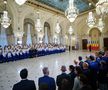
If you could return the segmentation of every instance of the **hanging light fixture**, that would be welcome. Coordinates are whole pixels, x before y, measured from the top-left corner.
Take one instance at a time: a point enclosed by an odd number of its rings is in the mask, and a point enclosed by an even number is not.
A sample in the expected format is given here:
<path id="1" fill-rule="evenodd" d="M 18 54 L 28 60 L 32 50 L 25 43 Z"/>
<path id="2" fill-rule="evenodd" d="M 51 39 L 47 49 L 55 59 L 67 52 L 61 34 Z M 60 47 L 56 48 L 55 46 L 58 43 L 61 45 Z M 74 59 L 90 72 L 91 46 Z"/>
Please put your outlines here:
<path id="1" fill-rule="evenodd" d="M 0 19 L 1 24 L 4 28 L 8 28 L 10 26 L 11 22 L 11 21 L 8 15 L 8 11 L 6 9 L 7 2 L 8 1 L 4 0 L 5 8 L 4 12 L 3 10 L 3 15 L 1 17 L 1 21 Z"/>
<path id="2" fill-rule="evenodd" d="M 43 27 L 42 26 L 41 21 L 39 16 L 39 12 L 37 12 L 38 17 L 37 18 L 35 25 L 36 30 L 39 32 L 41 31 Z"/>
<path id="3" fill-rule="evenodd" d="M 96 13 L 99 15 L 104 15 L 108 14 L 108 0 L 99 0 L 97 4 L 96 5 Z"/>
<path id="4" fill-rule="evenodd" d="M 68 36 L 66 35 L 63 37 L 66 39 L 68 39 Z"/>
<path id="5" fill-rule="evenodd" d="M 96 21 L 96 19 L 93 14 L 93 12 L 89 12 L 89 14 L 87 18 L 87 25 L 91 28 L 95 25 Z"/>
<path id="6" fill-rule="evenodd" d="M 65 15 L 70 22 L 74 22 L 78 15 L 78 10 L 75 6 L 74 4 L 74 0 L 69 0 L 69 5 L 65 12 Z"/>
<path id="7" fill-rule="evenodd" d="M 23 5 L 27 0 L 15 0 L 15 2 L 19 5 Z"/>
<path id="8" fill-rule="evenodd" d="M 68 31 L 71 36 L 73 32 L 73 30 L 72 26 L 70 26 Z"/>
<path id="9" fill-rule="evenodd" d="M 104 28 L 104 24 L 102 20 L 102 18 L 100 18 L 98 24 L 98 28 L 100 29 L 101 33 Z"/>
<path id="10" fill-rule="evenodd" d="M 57 18 L 57 21 L 55 29 L 56 33 L 59 34 L 61 30 L 60 24 L 59 23 Z"/>

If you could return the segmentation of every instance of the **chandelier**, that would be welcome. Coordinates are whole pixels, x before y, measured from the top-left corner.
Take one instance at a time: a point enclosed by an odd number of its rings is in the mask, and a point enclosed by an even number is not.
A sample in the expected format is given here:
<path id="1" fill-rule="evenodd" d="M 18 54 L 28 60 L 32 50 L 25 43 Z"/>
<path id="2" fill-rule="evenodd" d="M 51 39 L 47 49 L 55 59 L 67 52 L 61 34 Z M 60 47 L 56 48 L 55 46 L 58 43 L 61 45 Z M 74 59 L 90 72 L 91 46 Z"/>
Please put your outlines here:
<path id="1" fill-rule="evenodd" d="M 108 0 L 99 0 L 97 4 L 96 5 L 96 13 L 99 15 L 104 15 L 108 14 Z"/>
<path id="2" fill-rule="evenodd" d="M 102 20 L 102 18 L 100 18 L 98 24 L 98 28 L 100 29 L 101 33 L 104 28 L 104 24 Z"/>
<path id="3" fill-rule="evenodd" d="M 65 12 L 65 15 L 70 22 L 74 22 L 78 15 L 78 11 L 74 4 L 74 0 L 69 0 L 69 5 Z"/>
<path id="4" fill-rule="evenodd" d="M 95 25 L 96 21 L 96 19 L 93 14 L 93 12 L 89 12 L 89 14 L 87 18 L 87 25 L 91 28 Z"/>
<path id="5" fill-rule="evenodd" d="M 1 17 L 1 21 L 0 19 L 1 24 L 4 28 L 8 28 L 10 26 L 11 22 L 10 17 L 9 19 L 8 13 L 6 9 L 7 1 L 5 0 L 4 2 L 5 6 L 5 10 L 3 11 L 3 15 Z"/>
<path id="6" fill-rule="evenodd" d="M 57 19 L 56 27 L 55 30 L 57 34 L 59 34 L 61 30 L 60 24 L 59 23 Z"/>
<path id="7" fill-rule="evenodd" d="M 23 5 L 27 0 L 15 0 L 15 2 L 19 5 Z"/>
<path id="8" fill-rule="evenodd" d="M 73 32 L 73 30 L 72 26 L 70 26 L 68 31 L 71 36 Z"/>
<path id="9" fill-rule="evenodd" d="M 39 15 L 39 12 L 37 12 L 38 16 L 37 21 L 36 19 L 35 27 L 38 32 L 40 32 L 42 29 L 43 28 L 41 22 Z"/>

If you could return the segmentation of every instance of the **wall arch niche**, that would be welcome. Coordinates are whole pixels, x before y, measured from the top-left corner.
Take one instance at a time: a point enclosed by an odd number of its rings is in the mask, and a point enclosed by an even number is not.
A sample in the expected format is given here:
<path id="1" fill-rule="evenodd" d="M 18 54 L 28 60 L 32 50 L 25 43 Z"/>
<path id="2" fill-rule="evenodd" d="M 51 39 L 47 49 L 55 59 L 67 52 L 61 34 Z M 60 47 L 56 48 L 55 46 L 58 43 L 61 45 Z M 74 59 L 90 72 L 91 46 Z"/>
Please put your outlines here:
<path id="1" fill-rule="evenodd" d="M 43 42 L 49 44 L 47 43 L 51 43 L 51 35 L 50 24 L 47 22 L 45 22 L 44 25 L 44 35 Z"/>
<path id="2" fill-rule="evenodd" d="M 22 42 L 23 44 L 27 44 L 27 45 L 31 44 L 35 44 L 36 42 L 36 38 L 35 29 L 35 25 L 33 20 L 28 18 L 27 18 L 25 19 L 24 20 L 24 34 Z"/>
<path id="3" fill-rule="evenodd" d="M 92 47 L 92 51 L 93 49 L 96 50 L 94 49 L 99 50 L 100 48 L 100 42 L 101 38 L 100 40 L 101 34 L 101 33 L 99 29 L 97 28 L 92 28 L 89 32 L 90 42 Z"/>

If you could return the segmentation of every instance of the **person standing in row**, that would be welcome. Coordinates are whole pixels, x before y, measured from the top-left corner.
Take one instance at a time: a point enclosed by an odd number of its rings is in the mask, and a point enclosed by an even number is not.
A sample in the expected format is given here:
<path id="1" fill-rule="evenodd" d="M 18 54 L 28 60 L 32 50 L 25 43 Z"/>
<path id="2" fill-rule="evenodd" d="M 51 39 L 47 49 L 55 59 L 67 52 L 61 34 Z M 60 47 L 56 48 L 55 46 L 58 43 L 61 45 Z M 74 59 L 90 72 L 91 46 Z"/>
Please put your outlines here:
<path id="1" fill-rule="evenodd" d="M 49 72 L 48 67 L 44 67 L 43 70 L 43 72 L 44 76 L 39 78 L 38 82 L 39 90 L 56 90 L 56 86 L 54 78 L 50 77 L 49 76 Z"/>
<path id="2" fill-rule="evenodd" d="M 62 74 L 58 75 L 56 79 L 56 83 L 58 87 L 58 90 L 70 90 L 70 79 L 69 75 L 65 73 L 66 71 L 66 66 L 61 66 L 61 68 Z"/>
<path id="3" fill-rule="evenodd" d="M 28 74 L 28 70 L 26 69 L 22 69 L 20 73 L 20 76 L 22 80 L 16 84 L 14 85 L 12 90 L 36 90 L 36 88 L 35 84 L 33 80 L 28 80 L 27 78 Z"/>

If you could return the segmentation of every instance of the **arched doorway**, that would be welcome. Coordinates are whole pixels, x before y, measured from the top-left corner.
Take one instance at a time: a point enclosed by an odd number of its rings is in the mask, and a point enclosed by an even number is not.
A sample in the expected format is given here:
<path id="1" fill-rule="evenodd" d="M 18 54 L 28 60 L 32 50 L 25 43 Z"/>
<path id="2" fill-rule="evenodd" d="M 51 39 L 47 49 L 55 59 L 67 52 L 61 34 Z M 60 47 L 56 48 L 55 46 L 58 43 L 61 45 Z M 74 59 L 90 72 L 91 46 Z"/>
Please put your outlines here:
<path id="1" fill-rule="evenodd" d="M 100 48 L 100 41 L 101 33 L 99 29 L 97 28 L 92 28 L 89 32 L 89 42 L 87 42 L 91 45 L 91 49 L 94 50 L 99 50 Z"/>
<path id="2" fill-rule="evenodd" d="M 51 42 L 51 37 L 50 24 L 47 22 L 45 22 L 44 25 L 44 39 L 43 37 L 44 41 L 43 39 L 44 43 L 48 43 L 47 44 Z"/>

